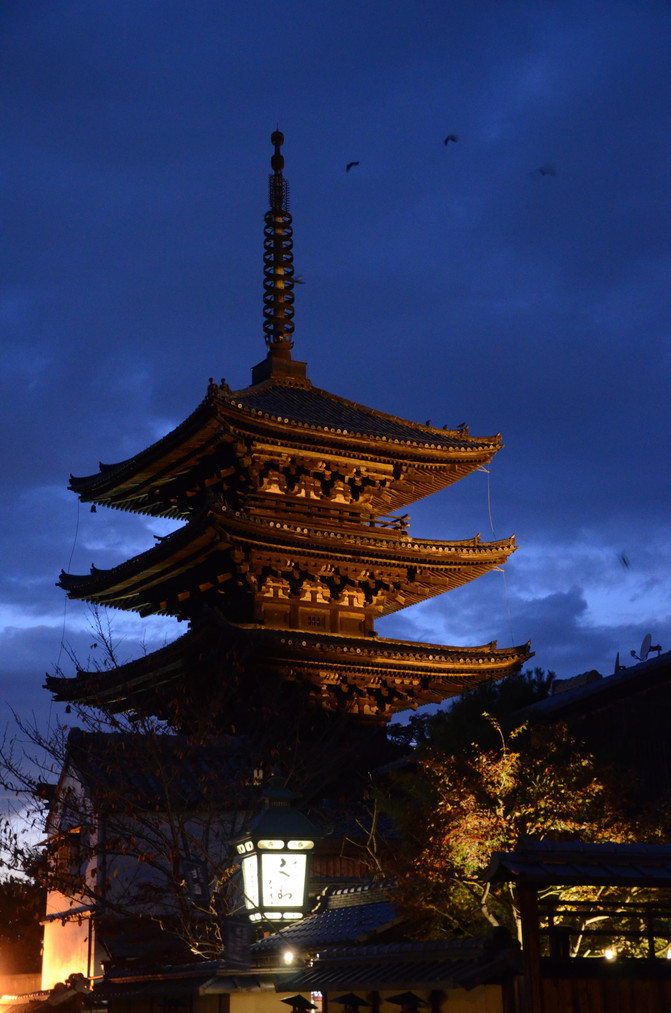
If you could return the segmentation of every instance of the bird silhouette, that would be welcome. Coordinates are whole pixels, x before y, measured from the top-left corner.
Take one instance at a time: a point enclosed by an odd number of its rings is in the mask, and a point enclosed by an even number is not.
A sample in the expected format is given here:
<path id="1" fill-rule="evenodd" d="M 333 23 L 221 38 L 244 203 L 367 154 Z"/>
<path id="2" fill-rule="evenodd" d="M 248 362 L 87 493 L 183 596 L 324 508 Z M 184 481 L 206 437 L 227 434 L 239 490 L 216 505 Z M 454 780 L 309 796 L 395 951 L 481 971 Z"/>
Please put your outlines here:
<path id="1" fill-rule="evenodd" d="M 551 175 L 554 176 L 556 175 L 556 170 L 550 165 L 545 165 L 540 167 L 538 171 L 541 176 Z"/>
<path id="2" fill-rule="evenodd" d="M 444 145 L 448 145 L 449 142 L 455 142 L 455 144 L 458 140 L 457 136 L 453 134 L 449 134 L 445 139 L 444 141 Z"/>
<path id="3" fill-rule="evenodd" d="M 623 552 L 618 554 L 618 558 L 623 568 L 628 569 L 632 566 L 626 554 Z"/>
<path id="4" fill-rule="evenodd" d="M 346 168 L 346 172 L 350 171 L 352 167 L 360 165 L 358 161 L 352 161 L 347 164 Z"/>

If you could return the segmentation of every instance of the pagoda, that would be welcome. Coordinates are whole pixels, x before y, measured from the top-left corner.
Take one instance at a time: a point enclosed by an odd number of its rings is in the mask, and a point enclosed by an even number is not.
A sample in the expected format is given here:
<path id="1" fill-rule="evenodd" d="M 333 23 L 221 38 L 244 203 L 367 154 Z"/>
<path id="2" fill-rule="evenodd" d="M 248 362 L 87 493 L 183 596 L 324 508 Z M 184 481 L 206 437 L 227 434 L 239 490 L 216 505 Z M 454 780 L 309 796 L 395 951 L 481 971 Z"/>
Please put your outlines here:
<path id="1" fill-rule="evenodd" d="M 374 620 L 460 586 L 504 564 L 515 548 L 514 537 L 486 543 L 479 536 L 455 542 L 413 538 L 405 511 L 413 502 L 448 486 L 487 464 L 502 446 L 500 436 L 473 437 L 465 426 L 453 429 L 420 425 L 364 406 L 315 387 L 307 377 L 306 364 L 293 358 L 294 280 L 292 226 L 280 131 L 275 132 L 264 234 L 264 330 L 267 354 L 252 370 L 251 385 L 238 391 L 211 380 L 202 403 L 176 429 L 137 455 L 86 477 L 71 477 L 70 487 L 82 502 L 185 522 L 180 528 L 140 554 L 115 567 L 78 575 L 62 572 L 59 582 L 70 598 L 141 614 L 173 616 L 188 623 L 188 632 L 157 652 L 104 672 L 77 672 L 76 677 L 48 676 L 46 686 L 59 701 L 172 718 L 178 699 L 198 700 L 217 712 L 229 709 L 240 692 L 257 693 L 261 672 L 264 686 L 299 688 L 314 707 L 383 725 L 395 712 L 440 702 L 485 679 L 497 679 L 519 670 L 531 654 L 528 644 L 501 649 L 493 642 L 479 647 L 452 647 L 377 637 Z"/>

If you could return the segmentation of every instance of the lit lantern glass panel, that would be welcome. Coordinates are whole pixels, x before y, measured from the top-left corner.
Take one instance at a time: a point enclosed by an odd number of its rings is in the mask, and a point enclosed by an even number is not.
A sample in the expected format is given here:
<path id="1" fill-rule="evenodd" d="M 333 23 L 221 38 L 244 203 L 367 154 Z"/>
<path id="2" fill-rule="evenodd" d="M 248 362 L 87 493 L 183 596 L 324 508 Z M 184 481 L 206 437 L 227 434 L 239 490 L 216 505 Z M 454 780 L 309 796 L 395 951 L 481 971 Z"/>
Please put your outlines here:
<path id="1" fill-rule="evenodd" d="M 261 874 L 264 908 L 289 908 L 294 909 L 303 907 L 304 900 L 306 867 L 306 855 L 294 853 L 288 854 L 266 853 L 261 856 Z"/>
<path id="2" fill-rule="evenodd" d="M 260 900 L 258 874 L 257 856 L 252 854 L 245 857 L 242 862 L 243 875 L 245 895 L 245 905 L 247 909 L 258 909 Z"/>

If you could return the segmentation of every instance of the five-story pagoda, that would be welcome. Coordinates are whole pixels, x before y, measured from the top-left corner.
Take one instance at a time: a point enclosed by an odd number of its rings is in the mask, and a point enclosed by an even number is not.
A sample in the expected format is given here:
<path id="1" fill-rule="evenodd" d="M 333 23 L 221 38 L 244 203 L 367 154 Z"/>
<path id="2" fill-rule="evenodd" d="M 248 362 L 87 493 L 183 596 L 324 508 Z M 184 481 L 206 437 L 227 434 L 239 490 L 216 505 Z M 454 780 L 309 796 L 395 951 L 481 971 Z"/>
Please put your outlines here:
<path id="1" fill-rule="evenodd" d="M 472 438 L 466 429 L 439 429 L 390 416 L 312 386 L 303 363 L 292 358 L 294 285 L 291 218 L 281 152 L 282 134 L 275 131 L 264 246 L 264 323 L 267 357 L 252 369 L 252 385 L 236 392 L 211 380 L 204 400 L 181 425 L 149 448 L 116 465 L 101 465 L 97 474 L 71 480 L 70 487 L 83 502 L 186 522 L 147 551 L 115 567 L 83 575 L 61 574 L 60 584 L 71 598 L 147 615 L 171 615 L 189 623 L 189 631 L 164 649 L 104 673 L 79 671 L 75 678 L 47 677 L 47 686 L 58 700 L 158 715 L 178 723 L 183 708 L 210 706 L 239 724 L 246 693 L 258 692 L 259 683 L 303 687 L 314 705 L 384 724 L 397 711 L 446 699 L 481 680 L 516 672 L 530 655 L 529 644 L 500 650 L 495 643 L 467 649 L 379 638 L 374 631 L 375 619 L 457 587 L 504 563 L 515 548 L 514 538 L 484 543 L 478 537 L 456 542 L 412 538 L 404 511 L 410 504 L 457 481 L 488 462 L 501 447 L 500 437 Z"/>

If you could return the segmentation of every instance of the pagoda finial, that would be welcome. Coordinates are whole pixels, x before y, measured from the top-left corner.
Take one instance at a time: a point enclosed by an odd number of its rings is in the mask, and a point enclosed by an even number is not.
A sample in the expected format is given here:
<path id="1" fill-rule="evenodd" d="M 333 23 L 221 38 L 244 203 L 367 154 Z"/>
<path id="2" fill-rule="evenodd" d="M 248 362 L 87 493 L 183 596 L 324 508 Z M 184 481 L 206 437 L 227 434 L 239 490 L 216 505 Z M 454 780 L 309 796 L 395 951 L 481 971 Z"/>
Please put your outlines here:
<path id="1" fill-rule="evenodd" d="M 264 321 L 263 326 L 266 344 L 272 354 L 288 359 L 293 346 L 294 286 L 293 248 L 291 218 L 289 211 L 289 186 L 282 174 L 284 158 L 280 150 L 284 140 L 283 134 L 277 129 L 270 138 L 275 150 L 270 162 L 273 172 L 269 177 L 269 195 L 270 209 L 265 213 L 264 242 Z"/>

